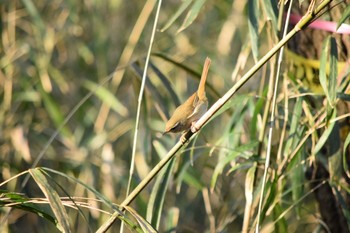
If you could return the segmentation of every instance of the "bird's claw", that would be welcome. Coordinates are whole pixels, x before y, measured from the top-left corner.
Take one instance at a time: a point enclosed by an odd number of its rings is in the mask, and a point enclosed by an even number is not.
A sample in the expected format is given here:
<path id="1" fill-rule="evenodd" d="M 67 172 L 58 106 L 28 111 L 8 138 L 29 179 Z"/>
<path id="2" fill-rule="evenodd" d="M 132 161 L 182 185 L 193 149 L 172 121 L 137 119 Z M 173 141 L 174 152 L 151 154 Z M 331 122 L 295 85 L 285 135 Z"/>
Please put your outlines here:
<path id="1" fill-rule="evenodd" d="M 197 122 L 192 122 L 191 127 L 190 129 L 192 133 L 196 133 L 196 132 L 200 130 L 196 127 L 195 128 L 195 123 Z"/>

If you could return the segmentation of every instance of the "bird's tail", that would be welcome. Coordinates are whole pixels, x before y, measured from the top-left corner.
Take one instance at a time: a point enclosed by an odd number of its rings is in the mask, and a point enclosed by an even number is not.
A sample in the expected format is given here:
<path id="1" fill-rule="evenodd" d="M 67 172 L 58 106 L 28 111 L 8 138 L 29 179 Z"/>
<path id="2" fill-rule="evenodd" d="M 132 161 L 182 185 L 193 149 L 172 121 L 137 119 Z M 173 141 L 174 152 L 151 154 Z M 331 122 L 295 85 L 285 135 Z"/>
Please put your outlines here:
<path id="1" fill-rule="evenodd" d="M 207 57 L 204 64 L 202 72 L 200 81 L 197 92 L 199 100 L 204 99 L 206 98 L 205 87 L 207 77 L 209 69 L 211 63 L 211 59 L 208 57 Z"/>

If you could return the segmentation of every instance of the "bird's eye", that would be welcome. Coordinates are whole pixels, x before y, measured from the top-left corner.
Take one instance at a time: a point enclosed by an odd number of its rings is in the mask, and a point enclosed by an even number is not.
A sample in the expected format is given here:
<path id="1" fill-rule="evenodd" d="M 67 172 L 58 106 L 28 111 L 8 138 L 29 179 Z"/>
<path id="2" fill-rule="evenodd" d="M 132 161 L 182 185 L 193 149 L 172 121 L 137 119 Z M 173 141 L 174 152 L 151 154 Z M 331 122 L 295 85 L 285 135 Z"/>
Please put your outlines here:
<path id="1" fill-rule="evenodd" d="M 171 128 L 171 131 L 175 130 L 179 125 L 179 122 L 175 122 L 177 123 Z"/>

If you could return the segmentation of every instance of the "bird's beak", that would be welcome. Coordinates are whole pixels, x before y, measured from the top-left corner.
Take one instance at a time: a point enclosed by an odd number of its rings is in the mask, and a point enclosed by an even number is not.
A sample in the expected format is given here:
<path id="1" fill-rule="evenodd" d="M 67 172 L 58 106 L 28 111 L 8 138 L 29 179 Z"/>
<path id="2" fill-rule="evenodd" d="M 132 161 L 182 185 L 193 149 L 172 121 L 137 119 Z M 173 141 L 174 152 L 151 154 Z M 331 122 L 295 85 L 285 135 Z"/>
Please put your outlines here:
<path id="1" fill-rule="evenodd" d="M 169 133 L 169 131 L 165 131 L 162 133 L 162 137 L 163 136 L 168 133 Z"/>

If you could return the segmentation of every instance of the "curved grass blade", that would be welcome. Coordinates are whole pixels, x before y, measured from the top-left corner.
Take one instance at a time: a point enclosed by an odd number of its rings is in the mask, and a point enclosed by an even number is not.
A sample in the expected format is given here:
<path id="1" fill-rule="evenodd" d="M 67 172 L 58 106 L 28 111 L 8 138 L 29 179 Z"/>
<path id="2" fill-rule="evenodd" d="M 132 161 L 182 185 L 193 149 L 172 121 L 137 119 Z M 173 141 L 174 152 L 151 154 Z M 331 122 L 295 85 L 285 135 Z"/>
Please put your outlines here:
<path id="1" fill-rule="evenodd" d="M 331 133 L 336 123 L 336 121 L 332 122 L 334 123 L 330 123 L 321 136 L 317 142 L 317 143 L 314 148 L 313 153 L 315 155 L 319 152 L 327 140 L 328 140 Z M 335 118 L 336 116 L 336 112 L 337 112 L 335 108 L 334 108 L 330 117 L 328 121 L 329 121 Z"/>
<path id="2" fill-rule="evenodd" d="M 350 172 L 348 166 L 347 156 L 349 156 L 350 149 L 348 149 L 348 148 L 350 144 L 350 132 L 347 136 L 347 138 L 345 140 L 343 150 L 343 168 L 347 176 L 350 178 Z"/>
<path id="3" fill-rule="evenodd" d="M 177 33 L 178 33 L 184 30 L 192 24 L 193 22 L 197 17 L 203 5 L 206 1 L 207 0 L 195 0 L 191 8 L 187 14 L 185 20 L 184 20 L 182 25 L 181 26 L 178 30 Z"/>
<path id="4" fill-rule="evenodd" d="M 167 188 L 169 184 L 171 175 L 174 167 L 175 161 L 175 159 L 172 159 L 169 163 L 166 168 L 162 170 L 156 180 L 150 197 L 148 202 L 147 209 L 147 214 L 146 218 L 157 230 L 159 227 L 160 222 L 166 191 L 167 193 Z M 160 143 L 156 142 L 155 141 L 154 146 L 159 155 L 160 154 L 166 154 L 166 150 L 165 149 Z"/>
<path id="5" fill-rule="evenodd" d="M 150 78 L 147 76 L 145 84 L 148 91 L 148 92 L 152 94 L 153 98 L 153 99 L 159 106 L 162 110 L 164 112 L 166 112 L 167 108 L 165 105 L 164 100 L 163 102 L 164 98 L 160 93 L 158 88 L 152 83 Z M 135 73 L 141 84 L 142 80 L 143 72 L 144 72 L 137 63 L 133 63 L 132 66 L 133 71 L 135 71 Z"/>
<path id="6" fill-rule="evenodd" d="M 175 21 L 175 20 L 179 18 L 182 13 L 188 8 L 192 1 L 193 0 L 185 0 L 178 9 L 175 13 L 168 21 L 165 25 L 160 31 L 163 32 L 169 28 Z"/>
<path id="7" fill-rule="evenodd" d="M 81 185 L 91 192 L 95 194 L 95 196 L 101 200 L 108 206 L 114 210 L 119 212 L 120 215 L 123 215 L 122 211 L 121 211 L 111 202 L 100 193 L 96 190 L 88 185 L 79 180 L 79 179 L 69 176 L 66 174 L 52 169 L 44 167 L 41 167 L 42 170 L 50 172 L 61 176 L 80 184 Z"/>
<path id="8" fill-rule="evenodd" d="M 62 124 L 63 123 L 65 118 L 64 117 L 61 110 L 60 110 L 59 106 L 50 95 L 48 95 L 40 86 L 39 90 L 46 110 L 56 127 L 59 128 Z M 61 131 L 62 135 L 64 135 L 71 138 L 72 134 L 68 127 L 64 126 Z"/>
<path id="9" fill-rule="evenodd" d="M 80 184 L 81 185 L 91 192 L 105 204 L 111 208 L 119 213 L 118 218 L 124 222 L 130 229 L 133 229 L 138 230 L 138 228 L 133 221 L 132 221 L 121 211 L 119 207 L 114 204 L 104 197 L 103 195 L 93 188 L 84 183 L 78 179 L 69 176 L 63 173 L 49 168 L 41 167 L 42 170 L 50 172 L 61 176 Z"/>
<path id="10" fill-rule="evenodd" d="M 137 221 L 140 225 L 143 231 L 143 232 L 150 233 L 156 233 L 157 231 L 142 217 L 132 208 L 128 206 L 123 207 L 130 213 L 133 215 L 133 216 Z"/>
<path id="11" fill-rule="evenodd" d="M 32 201 L 32 200 L 20 193 L 8 192 L 3 191 L 5 190 L 0 190 L 0 206 L 1 208 L 8 207 L 19 209 L 29 212 L 33 213 L 51 222 L 57 226 L 58 222 L 57 221 L 54 217 L 40 209 L 41 208 L 37 208 L 37 205 L 28 202 Z"/>
<path id="12" fill-rule="evenodd" d="M 170 82 L 168 78 L 150 61 L 150 66 L 152 69 L 156 74 L 159 78 L 170 95 L 176 106 L 179 106 L 181 103 L 177 95 L 172 87 Z"/>
<path id="13" fill-rule="evenodd" d="M 100 101 L 102 101 L 112 108 L 115 112 L 119 113 L 121 116 L 126 117 L 128 114 L 128 109 L 116 98 L 114 94 L 111 93 L 108 89 L 88 80 L 84 80 L 86 81 L 82 85 L 90 91 L 92 91 L 96 93 L 94 94 L 102 100 Z"/>
<path id="14" fill-rule="evenodd" d="M 72 232 L 70 227 L 68 215 L 64 207 L 58 194 L 49 183 L 45 176 L 45 175 L 41 169 L 37 168 L 33 169 L 30 169 L 29 172 L 41 190 L 49 201 L 51 208 L 57 219 L 58 223 L 58 227 L 60 231 L 69 233 Z"/>

